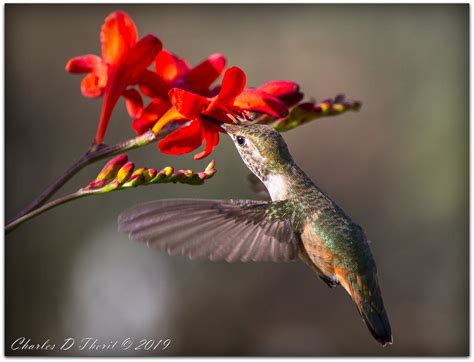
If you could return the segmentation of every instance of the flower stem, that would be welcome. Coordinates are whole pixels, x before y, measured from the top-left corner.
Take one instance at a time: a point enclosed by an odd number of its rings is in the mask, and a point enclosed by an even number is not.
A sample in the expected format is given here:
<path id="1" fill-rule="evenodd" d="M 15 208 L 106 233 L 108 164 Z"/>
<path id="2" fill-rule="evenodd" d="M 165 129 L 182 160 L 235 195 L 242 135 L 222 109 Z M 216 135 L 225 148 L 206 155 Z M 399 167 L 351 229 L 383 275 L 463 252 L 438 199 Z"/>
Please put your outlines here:
<path id="1" fill-rule="evenodd" d="M 141 147 L 147 145 L 158 138 L 151 130 L 142 135 L 129 140 L 108 146 L 103 144 L 92 144 L 90 148 L 74 163 L 65 171 L 65 173 L 56 180 L 15 217 L 9 221 L 8 225 L 12 224 L 25 215 L 45 204 L 45 202 L 69 180 L 82 169 L 86 166 L 101 159 L 125 152 L 126 151 Z M 159 138 L 161 138 L 173 131 L 177 126 L 166 129 L 167 130 L 160 133 Z"/>
<path id="2" fill-rule="evenodd" d="M 152 184 L 177 183 L 192 185 L 199 185 L 203 184 L 205 180 L 212 178 L 216 172 L 214 159 L 212 160 L 204 170 L 200 172 L 194 172 L 191 170 L 180 170 L 174 171 L 174 167 L 168 166 L 159 171 L 155 169 L 140 168 L 133 172 L 133 163 L 128 163 L 124 166 L 132 164 L 131 168 L 129 167 L 125 174 L 119 175 L 122 170 L 115 170 L 115 179 L 109 179 L 107 183 L 101 186 L 94 187 L 90 187 L 94 182 L 90 183 L 86 186 L 71 194 L 59 198 L 49 202 L 15 219 L 6 225 L 5 230 L 7 234 L 23 223 L 47 211 L 64 203 L 71 201 L 90 195 L 100 195 L 120 190 L 124 190 L 136 187 L 142 185 L 144 186 Z"/>
<path id="3" fill-rule="evenodd" d="M 7 234 L 13 230 L 24 222 L 49 210 L 55 207 L 65 203 L 88 195 L 89 194 L 79 191 L 74 193 L 66 195 L 57 199 L 56 199 L 21 216 L 16 218 L 5 226 L 5 233 Z"/>

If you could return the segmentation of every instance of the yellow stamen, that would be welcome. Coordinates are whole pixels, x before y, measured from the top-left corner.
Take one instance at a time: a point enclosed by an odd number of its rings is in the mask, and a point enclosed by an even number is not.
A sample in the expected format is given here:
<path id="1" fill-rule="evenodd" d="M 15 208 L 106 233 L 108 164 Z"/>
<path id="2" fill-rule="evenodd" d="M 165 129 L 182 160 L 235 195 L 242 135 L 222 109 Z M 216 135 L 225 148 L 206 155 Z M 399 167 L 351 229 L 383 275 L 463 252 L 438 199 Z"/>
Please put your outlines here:
<path id="1" fill-rule="evenodd" d="M 185 119 L 185 117 L 180 114 L 175 108 L 176 107 L 171 107 L 155 124 L 152 129 L 153 133 L 157 136 L 159 132 L 164 126 L 172 121 L 181 119 Z"/>

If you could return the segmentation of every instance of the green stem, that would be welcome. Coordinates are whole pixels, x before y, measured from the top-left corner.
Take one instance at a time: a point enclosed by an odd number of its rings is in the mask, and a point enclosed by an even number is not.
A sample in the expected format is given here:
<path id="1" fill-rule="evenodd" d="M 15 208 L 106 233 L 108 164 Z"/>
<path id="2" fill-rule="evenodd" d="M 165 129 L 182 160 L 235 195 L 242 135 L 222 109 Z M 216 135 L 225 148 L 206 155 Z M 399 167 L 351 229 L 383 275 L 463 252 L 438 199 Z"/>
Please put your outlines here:
<path id="1" fill-rule="evenodd" d="M 144 146 L 158 139 L 158 137 L 150 130 L 142 135 L 129 140 L 108 146 L 103 144 L 99 145 L 94 144 L 74 163 L 66 170 L 66 172 L 55 181 L 36 198 L 25 208 L 11 220 L 9 221 L 9 225 L 18 219 L 41 206 L 57 191 L 69 180 L 76 174 L 86 166 L 99 160 L 137 148 Z M 177 126 L 173 126 L 160 133 L 159 138 L 165 137 L 168 134 L 175 130 Z"/>
<path id="2" fill-rule="evenodd" d="M 5 233 L 7 234 L 26 221 L 47 211 L 53 208 L 70 201 L 80 198 L 85 197 L 91 193 L 86 193 L 81 191 L 77 191 L 77 192 L 64 196 L 47 203 L 40 207 L 26 214 L 16 218 L 5 226 Z"/>

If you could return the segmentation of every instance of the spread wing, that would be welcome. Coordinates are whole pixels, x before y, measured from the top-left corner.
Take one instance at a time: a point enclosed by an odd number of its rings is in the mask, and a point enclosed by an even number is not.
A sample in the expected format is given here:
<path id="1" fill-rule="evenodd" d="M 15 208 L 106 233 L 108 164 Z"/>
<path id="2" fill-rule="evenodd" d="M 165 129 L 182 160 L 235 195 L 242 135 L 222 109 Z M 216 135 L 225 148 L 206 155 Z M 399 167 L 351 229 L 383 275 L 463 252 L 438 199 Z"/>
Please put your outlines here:
<path id="1" fill-rule="evenodd" d="M 272 202 L 245 200 L 226 200 L 222 201 L 214 200 L 171 199 L 151 202 L 143 204 L 126 211 L 120 215 L 118 220 L 119 230 L 129 234 L 131 240 L 147 242 L 148 246 L 175 255 L 187 256 L 191 259 L 234 262 L 262 261 L 285 262 L 297 259 L 300 242 L 299 238 L 293 231 L 289 214 L 285 206 L 286 201 Z"/>

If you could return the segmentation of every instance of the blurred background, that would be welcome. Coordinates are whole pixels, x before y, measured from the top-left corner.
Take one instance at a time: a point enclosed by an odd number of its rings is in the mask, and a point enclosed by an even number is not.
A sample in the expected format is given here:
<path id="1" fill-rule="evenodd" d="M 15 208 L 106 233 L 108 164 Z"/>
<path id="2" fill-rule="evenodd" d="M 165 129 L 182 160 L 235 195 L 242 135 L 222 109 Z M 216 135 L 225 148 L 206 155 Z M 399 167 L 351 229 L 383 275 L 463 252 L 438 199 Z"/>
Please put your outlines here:
<path id="1" fill-rule="evenodd" d="M 155 252 L 117 232 L 116 217 L 122 211 L 138 203 L 161 198 L 256 198 L 246 183 L 247 171 L 229 139 L 224 139 L 211 157 L 217 161 L 218 175 L 203 186 L 159 185 L 80 200 L 55 209 L 27 223 L 5 238 L 5 322 L 6 354 L 17 354 L 8 348 L 17 337 L 31 338 L 31 343 L 59 342 L 68 337 L 95 337 L 102 343 L 128 338 L 173 339 L 166 351 L 71 351 L 29 352 L 36 355 L 311 356 L 433 356 L 463 356 L 469 353 L 468 207 L 469 55 L 468 51 L 469 5 L 5 5 L 5 87 L 6 129 L 5 218 L 12 218 L 87 149 L 95 134 L 101 102 L 80 96 L 80 77 L 65 73 L 64 66 L 71 57 L 91 53 L 100 54 L 99 31 L 105 17 L 113 10 L 124 9 L 135 20 L 141 36 L 151 33 L 159 37 L 166 48 L 187 59 L 193 66 L 214 52 L 223 52 L 229 63 L 245 70 L 250 87 L 276 78 L 297 81 L 308 98 L 320 100 L 341 92 L 364 103 L 360 112 L 316 121 L 283 134 L 296 161 L 368 234 L 379 271 L 379 277 L 394 336 L 394 345 L 383 349 L 371 337 L 343 288 L 330 289 L 303 263 L 275 264 L 236 264 L 196 262 Z M 196 162 L 190 156 L 176 157 L 161 155 L 154 145 L 128 153 L 136 164 L 159 168 L 166 165 L 201 170 L 211 158 Z M 112 143 L 132 137 L 131 122 L 121 101 L 113 114 L 105 142 Z M 95 177 L 105 161 L 85 169 L 62 190 L 74 191 Z"/>

